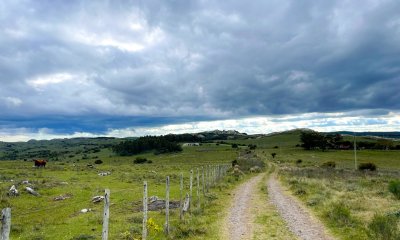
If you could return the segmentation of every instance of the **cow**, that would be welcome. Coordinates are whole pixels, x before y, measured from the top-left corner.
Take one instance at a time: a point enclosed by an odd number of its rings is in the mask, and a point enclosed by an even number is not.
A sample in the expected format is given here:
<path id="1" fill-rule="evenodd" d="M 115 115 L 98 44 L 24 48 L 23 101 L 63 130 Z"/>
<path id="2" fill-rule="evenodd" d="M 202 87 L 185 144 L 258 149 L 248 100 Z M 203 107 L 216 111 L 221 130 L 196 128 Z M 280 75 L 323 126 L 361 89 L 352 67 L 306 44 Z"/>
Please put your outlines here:
<path id="1" fill-rule="evenodd" d="M 35 167 L 45 167 L 47 162 L 46 160 L 33 160 L 35 165 Z"/>

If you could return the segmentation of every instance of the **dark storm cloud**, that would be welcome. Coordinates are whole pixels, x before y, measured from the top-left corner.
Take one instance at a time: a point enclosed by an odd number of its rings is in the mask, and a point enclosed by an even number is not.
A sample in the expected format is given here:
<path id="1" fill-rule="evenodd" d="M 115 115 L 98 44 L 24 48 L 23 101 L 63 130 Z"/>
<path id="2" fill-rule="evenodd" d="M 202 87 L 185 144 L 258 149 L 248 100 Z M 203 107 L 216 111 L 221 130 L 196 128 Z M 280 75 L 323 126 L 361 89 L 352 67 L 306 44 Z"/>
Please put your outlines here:
<path id="1" fill-rule="evenodd" d="M 4 127 L 8 119 L 41 119 L 45 116 L 54 116 L 53 123 L 64 129 L 65 122 L 56 118 L 69 119 L 80 129 L 89 129 L 85 124 L 78 124 L 85 119 L 98 118 L 97 124 L 109 128 L 101 119 L 133 118 L 138 120 L 115 122 L 116 127 L 139 124 L 141 118 L 163 123 L 172 122 L 176 119 L 207 119 L 230 118 L 257 115 L 292 114 L 312 112 L 335 112 L 379 109 L 385 111 L 400 109 L 400 2 L 395 0 L 377 1 L 308 1 L 302 0 L 274 1 L 75 1 L 22 1 L 1 1 L 0 6 L 0 109 Z"/>

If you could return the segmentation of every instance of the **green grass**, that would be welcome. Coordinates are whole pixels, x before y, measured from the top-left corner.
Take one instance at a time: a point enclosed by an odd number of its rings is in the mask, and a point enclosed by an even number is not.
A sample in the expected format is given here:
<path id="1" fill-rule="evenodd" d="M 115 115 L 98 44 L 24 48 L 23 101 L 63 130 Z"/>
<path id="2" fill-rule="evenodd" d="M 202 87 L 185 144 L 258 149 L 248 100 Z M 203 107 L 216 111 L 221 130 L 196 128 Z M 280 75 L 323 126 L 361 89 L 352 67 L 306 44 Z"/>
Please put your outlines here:
<path id="1" fill-rule="evenodd" d="M 91 198 L 96 195 L 103 195 L 106 188 L 111 189 L 110 226 L 110 239 L 128 239 L 141 236 L 141 222 L 135 220 L 142 214 L 139 210 L 142 205 L 142 185 L 145 179 L 148 183 L 148 197 L 155 195 L 164 198 L 165 194 L 165 177 L 170 175 L 170 199 L 179 201 L 179 174 L 184 173 L 184 191 L 188 193 L 190 169 L 195 169 L 202 166 L 229 163 L 237 157 L 237 151 L 227 146 L 217 146 L 213 144 L 205 144 L 199 147 L 185 147 L 183 152 L 174 154 L 156 155 L 150 153 L 139 155 L 153 161 L 153 164 L 133 164 L 133 160 L 138 156 L 126 157 L 115 156 L 107 149 L 103 149 L 99 152 L 95 153 L 98 158 L 103 160 L 104 164 L 94 164 L 95 168 L 88 168 L 86 164 L 93 164 L 94 158 L 82 159 L 80 154 L 66 161 L 50 161 L 45 169 L 32 168 L 33 162 L 17 161 L 0 161 L 0 188 L 2 193 L 0 197 L 0 208 L 12 207 L 12 239 L 71 239 L 81 236 L 94 236 L 96 240 L 101 237 L 103 203 L 97 204 L 91 203 Z M 175 210 L 171 211 L 171 226 L 173 238 L 191 238 L 195 237 L 211 239 L 217 235 L 217 225 L 213 226 L 218 220 L 217 214 L 224 209 L 223 201 L 229 192 L 238 182 L 231 177 L 227 177 L 217 187 L 213 188 L 207 198 L 202 197 L 201 201 L 205 209 L 187 220 L 183 225 L 178 219 L 180 214 Z M 19 184 L 24 180 L 29 180 L 41 196 L 37 197 L 30 195 L 23 190 L 23 185 Z M 164 212 L 152 212 L 148 215 L 160 226 L 164 226 Z M 22 195 L 12 198 L 5 195 L 12 184 L 17 184 Z M 73 196 L 63 201 L 52 201 L 55 196 L 69 194 Z M 152 232 L 149 239 L 160 239 L 165 238 L 162 232 Z M 110 171 L 112 175 L 106 176 L 97 176 L 97 172 Z M 85 214 L 78 212 L 85 207 L 93 210 Z M 197 192 L 194 186 L 194 194 Z"/>

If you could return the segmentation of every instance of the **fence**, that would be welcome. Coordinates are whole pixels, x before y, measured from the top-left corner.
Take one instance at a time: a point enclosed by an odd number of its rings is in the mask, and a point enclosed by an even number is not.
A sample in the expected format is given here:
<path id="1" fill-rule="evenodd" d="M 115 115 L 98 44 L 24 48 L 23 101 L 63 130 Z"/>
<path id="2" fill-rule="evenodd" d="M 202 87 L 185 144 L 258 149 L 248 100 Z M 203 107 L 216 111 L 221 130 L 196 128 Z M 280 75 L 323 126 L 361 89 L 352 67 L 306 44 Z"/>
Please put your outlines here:
<path id="1" fill-rule="evenodd" d="M 219 181 L 225 176 L 230 165 L 208 165 L 194 169 L 197 171 L 190 170 L 189 185 L 189 192 L 186 192 L 184 200 L 183 198 L 184 194 L 183 175 L 181 172 L 180 176 L 179 187 L 180 191 L 179 208 L 179 216 L 180 220 L 183 220 L 186 213 L 192 214 L 191 213 L 194 204 L 193 195 L 193 185 L 195 186 L 197 209 L 201 209 L 201 191 L 204 198 L 209 191 L 210 188 L 216 186 Z M 102 240 L 108 240 L 109 230 L 110 203 L 111 203 L 110 197 L 111 193 L 110 189 L 105 189 L 104 198 L 103 222 L 102 231 Z M 9 238 L 11 227 L 11 208 L 4 208 L 1 213 L 1 219 L 0 240 L 9 240 Z M 148 219 L 148 186 L 147 181 L 144 181 L 143 186 L 143 211 L 142 234 L 142 239 L 146 240 L 149 234 L 147 229 Z M 170 193 L 170 177 L 166 176 L 165 195 L 165 217 L 164 232 L 167 236 L 170 232 L 170 223 L 169 219 L 170 201 L 169 197 Z M 193 184 L 194 179 L 196 179 L 196 183 Z"/>

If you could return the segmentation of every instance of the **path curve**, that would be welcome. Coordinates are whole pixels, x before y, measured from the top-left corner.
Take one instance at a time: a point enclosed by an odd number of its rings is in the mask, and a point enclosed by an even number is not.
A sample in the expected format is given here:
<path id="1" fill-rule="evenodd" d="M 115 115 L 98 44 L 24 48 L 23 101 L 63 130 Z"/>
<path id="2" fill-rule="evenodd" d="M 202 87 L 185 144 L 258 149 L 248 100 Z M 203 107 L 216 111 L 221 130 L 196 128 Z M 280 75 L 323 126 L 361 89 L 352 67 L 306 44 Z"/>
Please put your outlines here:
<path id="1" fill-rule="evenodd" d="M 252 210 L 252 200 L 256 194 L 257 189 L 257 185 L 261 180 L 264 174 L 260 174 L 247 181 L 238 186 L 234 192 L 234 196 L 231 207 L 228 214 L 227 219 L 226 233 L 225 234 L 229 240 L 243 240 L 252 238 L 252 229 L 253 217 L 251 212 Z"/>
<path id="2" fill-rule="evenodd" d="M 277 180 L 275 176 L 271 176 L 268 182 L 268 190 L 270 201 L 275 205 L 278 210 L 280 214 L 288 224 L 289 229 L 301 239 L 308 240 L 333 240 L 334 238 L 330 236 L 326 233 L 323 225 L 316 220 L 311 217 L 311 216 L 300 203 L 291 196 L 285 194 L 280 184 Z"/>

